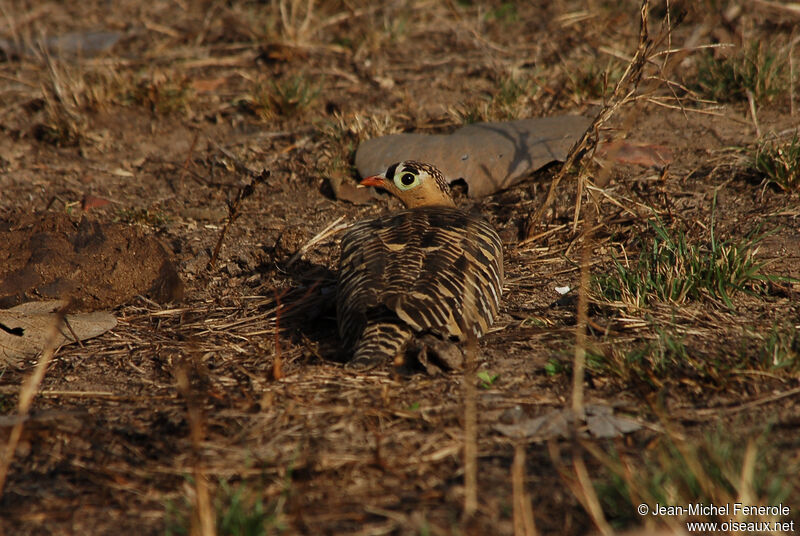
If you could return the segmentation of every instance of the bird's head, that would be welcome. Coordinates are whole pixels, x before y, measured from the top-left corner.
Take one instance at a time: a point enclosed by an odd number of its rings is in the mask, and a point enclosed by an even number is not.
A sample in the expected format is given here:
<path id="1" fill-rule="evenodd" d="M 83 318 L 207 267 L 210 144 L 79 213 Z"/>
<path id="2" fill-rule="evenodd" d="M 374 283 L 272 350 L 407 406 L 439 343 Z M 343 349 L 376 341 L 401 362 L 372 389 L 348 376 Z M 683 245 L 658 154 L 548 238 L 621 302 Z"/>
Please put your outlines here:
<path id="1" fill-rule="evenodd" d="M 373 186 L 384 189 L 395 195 L 408 208 L 412 208 L 424 206 L 455 206 L 449 187 L 442 173 L 435 167 L 429 164 L 413 161 L 404 161 L 390 165 L 384 173 L 365 178 L 360 182 L 359 187 Z"/>

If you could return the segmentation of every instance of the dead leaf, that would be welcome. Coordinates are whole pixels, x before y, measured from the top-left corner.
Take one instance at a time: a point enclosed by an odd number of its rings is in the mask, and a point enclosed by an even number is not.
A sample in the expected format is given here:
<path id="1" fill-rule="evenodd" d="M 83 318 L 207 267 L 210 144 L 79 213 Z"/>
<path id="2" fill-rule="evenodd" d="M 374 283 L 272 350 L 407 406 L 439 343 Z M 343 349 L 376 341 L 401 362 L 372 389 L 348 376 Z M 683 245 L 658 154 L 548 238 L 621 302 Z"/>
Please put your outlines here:
<path id="1" fill-rule="evenodd" d="M 532 418 L 522 419 L 510 424 L 497 423 L 493 425 L 493 429 L 506 436 L 518 439 L 531 439 L 542 440 L 560 437 L 567 437 L 571 428 L 576 425 L 574 412 L 569 409 L 554 409 L 543 415 Z M 589 433 L 593 436 L 599 438 L 608 438 L 617 437 L 638 430 L 642 427 L 638 422 L 630 418 L 614 416 L 614 409 L 610 406 L 594 404 L 589 404 L 584 407 L 585 415 L 581 422 L 585 421 Z"/>
<path id="2" fill-rule="evenodd" d="M 100 208 L 107 205 L 111 203 L 109 200 L 91 195 L 89 194 L 85 194 L 82 199 L 81 206 L 84 211 L 88 211 L 94 208 Z"/>
<path id="3" fill-rule="evenodd" d="M 641 429 L 642 426 L 636 421 L 628 417 L 615 416 L 613 408 L 610 406 L 591 404 L 586 406 L 586 421 L 589 431 L 594 437 L 601 438 L 609 438 L 616 437 Z"/>
<path id="4" fill-rule="evenodd" d="M 41 353 L 50 342 L 54 327 L 59 321 L 59 315 L 55 312 L 68 302 L 58 300 L 42 302 L 28 302 L 6 310 L 0 310 L 0 363 L 7 365 L 15 365 L 25 359 L 34 357 Z M 117 322 L 113 315 L 107 312 L 72 313 L 64 316 L 64 321 L 58 327 L 55 343 L 58 346 L 76 342 L 75 336 L 80 341 L 96 337 L 115 327 Z"/>
<path id="5" fill-rule="evenodd" d="M 615 141 L 604 143 L 599 146 L 597 152 L 597 156 L 602 159 L 612 156 L 615 162 L 625 164 L 639 165 L 647 167 L 663 167 L 672 162 L 673 157 L 671 151 L 666 147 L 650 144 L 641 143 L 622 140 L 615 140 Z"/>
<path id="6" fill-rule="evenodd" d="M 567 115 L 502 122 L 476 123 L 465 126 L 448 135 L 431 135 L 411 133 L 396 134 L 368 140 L 360 144 L 355 157 L 355 163 L 360 175 L 364 177 L 383 172 L 392 163 L 409 159 L 423 161 L 436 165 L 451 182 L 461 178 L 467 183 L 469 197 L 482 197 L 511 186 L 532 172 L 554 161 L 563 160 L 570 148 L 592 121 L 583 116 Z"/>
<path id="7" fill-rule="evenodd" d="M 559 409 L 550 411 L 544 415 L 529 419 L 522 420 L 513 424 L 507 424 L 497 423 L 493 425 L 493 429 L 506 436 L 519 439 L 528 438 L 547 439 L 555 437 L 564 437 L 567 435 L 572 416 L 572 411 Z"/>

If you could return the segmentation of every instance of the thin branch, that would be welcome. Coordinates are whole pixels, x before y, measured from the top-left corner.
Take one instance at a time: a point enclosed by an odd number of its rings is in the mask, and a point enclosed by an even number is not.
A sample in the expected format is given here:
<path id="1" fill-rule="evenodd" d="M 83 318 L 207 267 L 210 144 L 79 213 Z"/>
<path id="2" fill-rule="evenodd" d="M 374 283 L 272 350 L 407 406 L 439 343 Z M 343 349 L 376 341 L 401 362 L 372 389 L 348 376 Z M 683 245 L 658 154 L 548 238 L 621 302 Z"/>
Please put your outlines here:
<path id="1" fill-rule="evenodd" d="M 241 202 L 251 196 L 254 192 L 257 185 L 265 182 L 270 175 L 269 170 L 263 170 L 257 176 L 253 176 L 250 183 L 246 186 L 240 187 L 234 199 L 228 205 L 228 218 L 221 231 L 210 260 L 207 267 L 212 270 L 215 268 L 217 259 L 221 249 L 222 244 L 229 228 L 240 215 L 240 210 Z"/>

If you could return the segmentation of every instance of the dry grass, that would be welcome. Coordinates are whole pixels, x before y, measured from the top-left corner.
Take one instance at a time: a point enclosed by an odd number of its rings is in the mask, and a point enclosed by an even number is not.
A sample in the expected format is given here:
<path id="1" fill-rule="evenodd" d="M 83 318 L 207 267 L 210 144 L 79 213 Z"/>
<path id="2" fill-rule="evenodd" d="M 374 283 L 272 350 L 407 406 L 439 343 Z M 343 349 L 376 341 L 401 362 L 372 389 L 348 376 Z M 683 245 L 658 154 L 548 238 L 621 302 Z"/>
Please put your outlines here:
<path id="1" fill-rule="evenodd" d="M 403 6 L 278 0 L 264 3 L 153 3 L 145 13 L 135 2 L 120 2 L 113 14 L 97 2 L 86 6 L 101 26 L 133 28 L 110 52 L 81 58 L 29 53 L 0 63 L 0 129 L 1 211 L 40 209 L 56 197 L 72 208 L 87 192 L 114 200 L 113 208 L 92 210 L 88 217 L 144 223 L 175 249 L 188 297 L 179 305 L 159 305 L 144 296 L 115 310 L 120 327 L 82 347 L 66 347 L 1 376 L 0 431 L 5 445 L 0 530 L 98 533 L 407 534 L 610 534 L 635 527 L 685 529 L 682 519 L 636 515 L 637 504 L 742 501 L 791 504 L 794 521 L 800 504 L 796 483 L 799 343 L 797 205 L 787 136 L 765 143 L 755 132 L 787 131 L 793 88 L 758 82 L 734 102 L 716 108 L 699 90 L 723 84 L 724 63 L 705 63 L 703 47 L 743 33 L 754 40 L 772 31 L 791 44 L 791 12 L 741 4 L 726 14 L 712 5 L 676 24 L 674 5 L 595 6 L 409 2 Z M 491 120 L 566 112 L 591 114 L 597 119 L 561 171 L 546 172 L 478 204 L 506 240 L 506 296 L 501 320 L 470 354 L 467 372 L 431 377 L 390 368 L 359 375 L 340 367 L 332 306 L 337 229 L 384 209 L 331 200 L 329 177 L 351 178 L 352 152 L 363 139 L 404 130 L 443 131 L 473 119 Z M 613 274 L 614 258 L 629 268 L 657 234 L 646 222 L 657 215 L 667 236 L 707 237 L 713 234 L 741 244 L 757 220 L 775 231 L 758 243 L 758 257 L 778 279 L 760 281 L 759 293 L 727 292 L 727 300 L 708 291 L 682 301 L 659 299 L 652 287 L 635 307 L 589 294 L 590 275 Z M 608 402 L 647 425 L 641 431 L 612 440 L 588 439 L 581 427 L 546 444 L 504 436 L 493 427 L 570 406 L 579 413 L 586 402 Z M 72 6 L 50 3 L 26 13 L 4 5 L 5 30 L 15 42 L 85 27 Z M 664 169 L 621 164 L 612 153 L 601 167 L 590 159 L 595 143 L 611 138 L 672 149 L 676 158 Z M 740 433 L 740 443 L 713 434 L 721 426 Z M 272 171 L 269 180 L 243 188 L 264 167 Z M 735 51 L 715 47 L 708 58 L 739 57 Z M 551 290 L 557 285 L 580 289 L 562 298 Z M 755 161 L 741 157 L 757 146 Z M 763 188 L 764 176 L 780 188 Z"/>

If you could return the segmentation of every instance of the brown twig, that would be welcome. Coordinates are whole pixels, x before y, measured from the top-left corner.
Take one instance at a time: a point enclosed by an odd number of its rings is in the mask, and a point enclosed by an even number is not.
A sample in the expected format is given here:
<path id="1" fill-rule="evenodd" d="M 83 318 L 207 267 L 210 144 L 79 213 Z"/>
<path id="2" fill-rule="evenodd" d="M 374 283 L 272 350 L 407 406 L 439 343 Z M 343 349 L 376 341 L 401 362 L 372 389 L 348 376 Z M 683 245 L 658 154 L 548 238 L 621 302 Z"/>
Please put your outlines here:
<path id="1" fill-rule="evenodd" d="M 221 249 L 223 242 L 228 230 L 235 220 L 239 217 L 241 202 L 251 196 L 254 192 L 257 185 L 266 182 L 271 173 L 267 170 L 262 170 L 260 174 L 252 177 L 250 183 L 245 186 L 240 187 L 234 199 L 228 203 L 228 218 L 222 229 L 211 258 L 208 264 L 208 268 L 212 270 L 215 268 L 217 259 Z"/>

